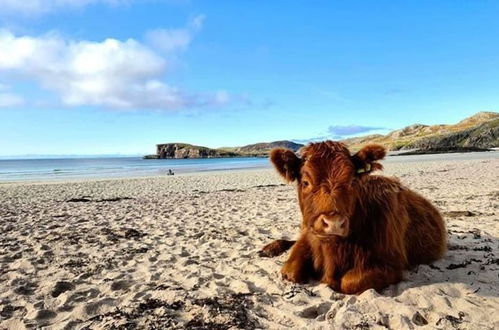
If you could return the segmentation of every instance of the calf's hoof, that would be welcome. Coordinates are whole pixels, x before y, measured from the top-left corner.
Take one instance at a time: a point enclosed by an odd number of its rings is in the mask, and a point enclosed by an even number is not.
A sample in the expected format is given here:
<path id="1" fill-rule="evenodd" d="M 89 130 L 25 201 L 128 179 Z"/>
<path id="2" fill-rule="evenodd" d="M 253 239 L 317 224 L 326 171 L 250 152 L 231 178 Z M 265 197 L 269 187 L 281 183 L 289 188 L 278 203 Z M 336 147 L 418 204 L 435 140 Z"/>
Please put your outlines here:
<path id="1" fill-rule="evenodd" d="M 286 280 L 295 283 L 305 283 L 306 281 L 305 277 L 303 275 L 303 270 L 297 265 L 296 264 L 287 262 L 288 263 L 285 263 L 281 270 L 282 277 Z"/>
<path id="2" fill-rule="evenodd" d="M 323 283 L 327 285 L 332 289 L 337 292 L 341 292 L 341 286 L 339 281 L 329 277 L 324 277 L 321 279 L 321 283 Z"/>

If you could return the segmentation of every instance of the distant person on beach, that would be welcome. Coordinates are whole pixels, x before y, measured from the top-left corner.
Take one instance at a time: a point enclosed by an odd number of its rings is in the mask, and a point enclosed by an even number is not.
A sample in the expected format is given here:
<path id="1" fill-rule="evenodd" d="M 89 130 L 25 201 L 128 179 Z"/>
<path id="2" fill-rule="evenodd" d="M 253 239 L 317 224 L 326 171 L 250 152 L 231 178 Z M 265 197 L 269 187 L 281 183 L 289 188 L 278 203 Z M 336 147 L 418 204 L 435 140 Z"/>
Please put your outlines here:
<path id="1" fill-rule="evenodd" d="M 167 175 L 174 175 L 174 171 L 173 173 L 172 169 L 169 169 Z"/>

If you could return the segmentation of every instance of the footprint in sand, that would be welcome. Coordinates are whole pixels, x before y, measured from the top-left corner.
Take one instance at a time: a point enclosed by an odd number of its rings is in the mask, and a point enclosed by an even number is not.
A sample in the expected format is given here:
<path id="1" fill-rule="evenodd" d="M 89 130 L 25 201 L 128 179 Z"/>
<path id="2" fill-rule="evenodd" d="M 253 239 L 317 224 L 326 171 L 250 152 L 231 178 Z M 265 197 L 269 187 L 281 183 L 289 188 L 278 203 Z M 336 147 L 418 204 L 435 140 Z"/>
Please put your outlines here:
<path id="1" fill-rule="evenodd" d="M 22 295 L 32 295 L 38 286 L 36 283 L 34 283 L 21 279 L 17 278 L 19 279 L 14 279 L 11 283 L 11 287 L 16 287 L 13 291 L 17 294 Z"/>
<path id="2" fill-rule="evenodd" d="M 308 319 L 318 319 L 322 321 L 325 320 L 325 316 L 328 312 L 330 309 L 332 305 L 333 304 L 329 302 L 325 302 L 320 304 L 309 307 L 306 308 L 299 312 L 298 311 L 298 316 Z"/>
<path id="3" fill-rule="evenodd" d="M 114 291 L 122 290 L 126 290 L 132 285 L 132 281 L 126 280 L 118 280 L 120 281 L 116 281 L 111 284 L 111 290 Z"/>
<path id="4" fill-rule="evenodd" d="M 49 320 L 56 317 L 58 315 L 54 311 L 45 309 L 41 309 L 43 310 L 39 310 L 35 318 L 37 321 L 42 322 Z"/>
<path id="5" fill-rule="evenodd" d="M 17 306 L 8 304 L 6 304 L 0 312 L 0 316 L 5 319 L 8 319 L 17 314 L 18 314 L 18 318 L 24 317 L 27 311 L 25 307 L 21 306 Z"/>
<path id="6" fill-rule="evenodd" d="M 51 310 L 47 309 L 40 309 L 36 314 L 35 318 L 31 320 L 25 320 L 25 323 L 27 327 L 39 328 L 41 326 L 47 326 L 53 319 L 57 317 L 57 313 Z M 37 322 L 35 323 L 32 322 Z"/>
<path id="7" fill-rule="evenodd" d="M 116 304 L 116 300 L 111 298 L 103 298 L 101 300 L 87 304 L 84 308 L 84 312 L 88 315 L 95 315 L 100 313 L 104 313 L 111 310 Z"/>
<path id="8" fill-rule="evenodd" d="M 87 301 L 96 297 L 100 294 L 100 291 L 96 289 L 92 288 L 92 289 L 85 290 L 76 292 L 69 297 L 67 301 L 68 303 L 75 302 L 80 302 Z"/>
<path id="9" fill-rule="evenodd" d="M 73 290 L 75 287 L 75 285 L 73 283 L 65 281 L 60 281 L 58 282 L 57 282 L 52 291 L 51 294 L 52 297 L 57 297 L 61 294 L 67 291 Z"/>

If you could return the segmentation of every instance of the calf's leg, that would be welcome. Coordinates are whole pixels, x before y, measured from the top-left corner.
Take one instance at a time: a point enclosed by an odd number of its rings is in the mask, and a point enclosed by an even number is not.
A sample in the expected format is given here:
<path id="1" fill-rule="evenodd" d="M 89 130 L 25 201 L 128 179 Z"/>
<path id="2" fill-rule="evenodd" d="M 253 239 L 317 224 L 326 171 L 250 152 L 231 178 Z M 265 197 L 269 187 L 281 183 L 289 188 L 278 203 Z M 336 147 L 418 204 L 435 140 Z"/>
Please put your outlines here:
<path id="1" fill-rule="evenodd" d="M 324 243 L 319 246 L 320 252 L 319 254 L 317 250 L 314 254 L 314 268 L 322 273 L 321 282 L 327 284 L 331 288 L 336 291 L 340 291 L 340 283 L 337 273 L 342 270 L 336 268 L 339 266 L 334 263 L 335 257 L 334 249 L 328 244 Z"/>
<path id="2" fill-rule="evenodd" d="M 260 257 L 274 257 L 278 256 L 282 254 L 291 248 L 296 241 L 286 240 L 276 240 L 264 246 L 258 253 Z"/>
<path id="3" fill-rule="evenodd" d="M 398 283 L 402 278 L 402 270 L 399 270 L 388 267 L 373 267 L 375 268 L 361 269 L 353 269 L 344 274 L 344 275 L 341 279 L 341 284 L 340 288 L 342 293 L 349 294 L 359 294 L 366 290 L 373 288 L 378 291 L 379 291 L 392 284 Z"/>
<path id="4" fill-rule="evenodd" d="M 284 279 L 296 283 L 305 283 L 313 271 L 312 268 L 312 253 L 311 248 L 308 242 L 305 237 L 302 237 L 294 244 L 288 259 L 281 270 L 281 273 Z"/>

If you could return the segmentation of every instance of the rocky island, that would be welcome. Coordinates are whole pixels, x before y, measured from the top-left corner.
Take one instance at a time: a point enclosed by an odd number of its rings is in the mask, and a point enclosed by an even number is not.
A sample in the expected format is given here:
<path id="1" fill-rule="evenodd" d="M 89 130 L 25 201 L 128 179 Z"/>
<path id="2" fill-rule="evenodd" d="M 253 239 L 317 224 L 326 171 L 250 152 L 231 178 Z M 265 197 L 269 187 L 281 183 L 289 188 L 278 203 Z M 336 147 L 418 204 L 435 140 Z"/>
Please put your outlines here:
<path id="1" fill-rule="evenodd" d="M 156 154 L 152 155 L 148 155 L 143 158 L 147 159 L 174 159 L 197 158 L 221 158 L 244 157 L 267 157 L 271 149 L 278 147 L 284 147 L 296 151 L 304 145 L 288 141 L 274 141 L 276 142 L 254 144 L 235 148 L 230 147 L 213 149 L 206 147 L 183 143 L 172 143 L 158 144 L 156 147 Z"/>

